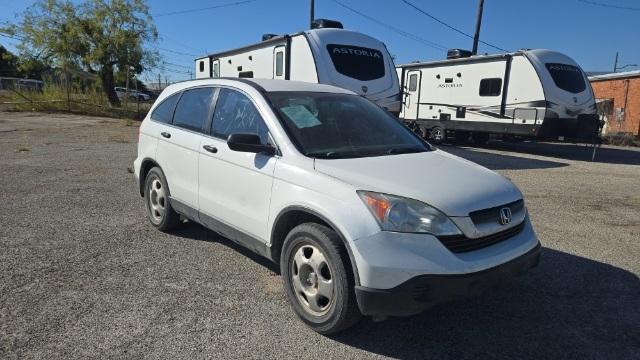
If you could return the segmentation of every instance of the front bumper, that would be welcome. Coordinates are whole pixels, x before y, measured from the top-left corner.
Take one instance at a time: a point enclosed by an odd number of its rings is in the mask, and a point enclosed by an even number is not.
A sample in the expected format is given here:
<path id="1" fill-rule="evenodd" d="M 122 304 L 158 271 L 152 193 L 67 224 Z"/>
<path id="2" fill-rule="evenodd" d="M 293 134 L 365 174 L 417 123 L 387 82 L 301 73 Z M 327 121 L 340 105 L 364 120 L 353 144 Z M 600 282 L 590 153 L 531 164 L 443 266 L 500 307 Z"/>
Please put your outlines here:
<path id="1" fill-rule="evenodd" d="M 540 243 L 526 253 L 504 264 L 478 272 L 455 275 L 422 275 L 414 277 L 393 288 L 382 290 L 356 286 L 355 291 L 357 300 L 360 310 L 364 315 L 407 316 L 419 313 L 436 304 L 474 295 L 489 287 L 501 284 L 516 276 L 523 274 L 529 269 L 538 266 L 540 254 Z"/>

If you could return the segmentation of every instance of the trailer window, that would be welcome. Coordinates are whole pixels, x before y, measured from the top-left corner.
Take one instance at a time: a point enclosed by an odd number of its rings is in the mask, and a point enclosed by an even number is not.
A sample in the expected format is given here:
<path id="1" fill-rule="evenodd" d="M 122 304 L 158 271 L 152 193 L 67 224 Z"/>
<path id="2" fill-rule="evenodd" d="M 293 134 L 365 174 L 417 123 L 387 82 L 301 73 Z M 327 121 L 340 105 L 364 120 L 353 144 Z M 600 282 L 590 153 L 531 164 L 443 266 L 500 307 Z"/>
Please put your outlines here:
<path id="1" fill-rule="evenodd" d="M 585 90 L 586 86 L 583 74 L 580 68 L 571 65 L 556 63 L 547 63 L 546 66 L 557 87 L 566 91 L 573 93 L 579 93 Z"/>
<path id="2" fill-rule="evenodd" d="M 502 82 L 502 78 L 488 78 L 480 80 L 479 95 L 482 96 L 498 96 L 501 94 Z"/>
<path id="3" fill-rule="evenodd" d="M 347 45 L 329 44 L 327 48 L 335 69 L 341 74 L 358 80 L 367 81 L 382 78 L 385 74 L 385 67 L 383 54 L 379 50 Z"/>
<path id="4" fill-rule="evenodd" d="M 205 66 L 204 61 L 200 61 L 199 64 L 199 70 L 200 72 L 204 72 L 204 68 Z"/>
<path id="5" fill-rule="evenodd" d="M 283 74 L 283 52 L 279 51 L 281 52 L 276 52 L 276 76 L 282 76 Z"/>
<path id="6" fill-rule="evenodd" d="M 412 92 L 413 92 L 417 90 L 417 74 L 411 74 L 409 78 L 409 85 L 408 90 Z"/>

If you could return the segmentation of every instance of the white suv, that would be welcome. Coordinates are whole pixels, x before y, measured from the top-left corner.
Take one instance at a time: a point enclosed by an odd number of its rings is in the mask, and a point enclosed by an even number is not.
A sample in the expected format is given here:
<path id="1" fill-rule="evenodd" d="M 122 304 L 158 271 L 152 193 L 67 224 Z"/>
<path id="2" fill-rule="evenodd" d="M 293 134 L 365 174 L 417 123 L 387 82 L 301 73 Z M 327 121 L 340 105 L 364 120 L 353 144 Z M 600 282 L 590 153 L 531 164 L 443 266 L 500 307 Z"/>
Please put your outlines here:
<path id="1" fill-rule="evenodd" d="M 354 324 L 363 315 L 383 317 L 416 314 L 434 304 L 471 293 L 520 274 L 538 264 L 540 245 L 529 220 L 520 191 L 508 179 L 483 167 L 431 147 L 393 117 L 368 100 L 349 91 L 332 86 L 279 80 L 209 79 L 176 83 L 164 90 L 141 125 L 135 172 L 151 224 L 166 232 L 178 224 L 181 217 L 200 223 L 280 264 L 286 295 L 297 315 L 318 333 L 333 333 Z"/>

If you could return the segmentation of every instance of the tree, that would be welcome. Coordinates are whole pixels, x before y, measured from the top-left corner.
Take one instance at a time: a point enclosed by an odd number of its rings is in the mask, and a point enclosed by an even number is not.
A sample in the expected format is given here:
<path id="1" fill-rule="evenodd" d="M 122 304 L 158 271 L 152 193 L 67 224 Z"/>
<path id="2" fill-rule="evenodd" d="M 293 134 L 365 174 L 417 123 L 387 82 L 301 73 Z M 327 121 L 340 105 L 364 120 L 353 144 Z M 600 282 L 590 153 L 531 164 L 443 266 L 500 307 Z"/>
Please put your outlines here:
<path id="1" fill-rule="evenodd" d="M 18 64 L 16 56 L 9 51 L 4 46 L 0 45 L 0 76 L 4 76 L 13 77 L 18 76 Z"/>
<path id="2" fill-rule="evenodd" d="M 64 70 L 78 67 L 99 76 L 103 89 L 112 105 L 119 105 L 119 100 L 114 90 L 114 71 L 118 70 L 131 72 L 137 74 L 154 65 L 158 57 L 158 53 L 148 48 L 156 41 L 158 35 L 145 0 L 86 0 L 79 4 L 66 0 L 37 0 L 37 2 L 25 11 L 19 21 L 3 30 L 8 33 L 20 36 L 22 40 L 19 49 L 23 55 L 41 59 L 46 63 Z"/>

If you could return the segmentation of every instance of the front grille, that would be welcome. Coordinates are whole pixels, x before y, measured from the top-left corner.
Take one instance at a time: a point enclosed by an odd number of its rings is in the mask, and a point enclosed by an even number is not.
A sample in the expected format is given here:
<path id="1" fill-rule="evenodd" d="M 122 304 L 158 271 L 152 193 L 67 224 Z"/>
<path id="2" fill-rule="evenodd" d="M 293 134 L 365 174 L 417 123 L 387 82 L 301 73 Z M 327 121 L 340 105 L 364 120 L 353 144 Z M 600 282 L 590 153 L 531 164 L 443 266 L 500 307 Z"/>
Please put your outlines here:
<path id="1" fill-rule="evenodd" d="M 490 235 L 473 239 L 467 237 L 463 235 L 443 236 L 437 237 L 451 252 L 460 253 L 481 249 L 508 239 L 516 235 L 522 231 L 525 225 L 525 221 L 523 221 L 518 225 L 503 231 Z"/>
<path id="2" fill-rule="evenodd" d="M 486 209 L 475 211 L 470 213 L 469 215 L 472 220 L 476 225 L 484 223 L 495 223 L 499 218 L 499 210 L 506 207 L 510 208 L 512 214 L 516 214 L 524 210 L 524 200 L 519 200 L 508 204 Z"/>

